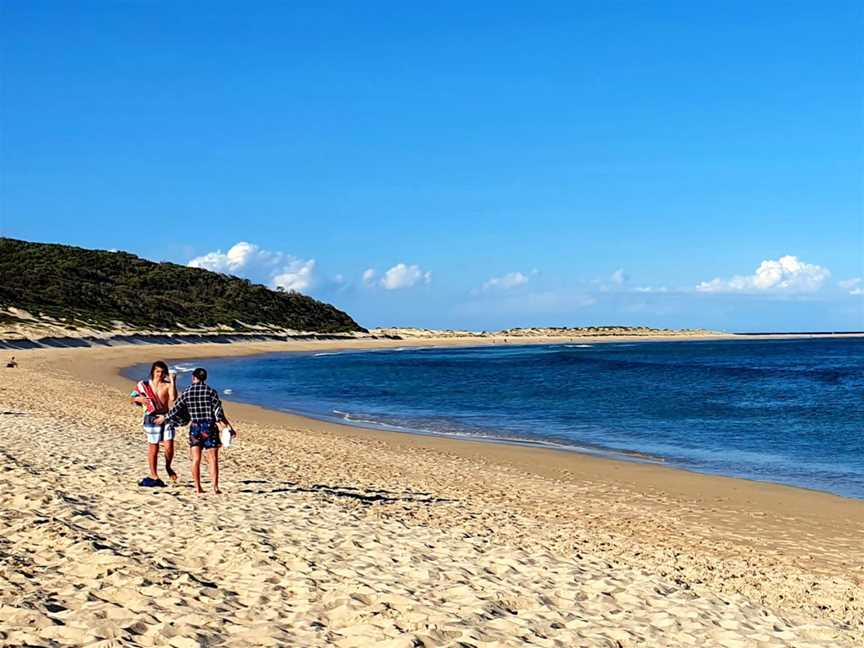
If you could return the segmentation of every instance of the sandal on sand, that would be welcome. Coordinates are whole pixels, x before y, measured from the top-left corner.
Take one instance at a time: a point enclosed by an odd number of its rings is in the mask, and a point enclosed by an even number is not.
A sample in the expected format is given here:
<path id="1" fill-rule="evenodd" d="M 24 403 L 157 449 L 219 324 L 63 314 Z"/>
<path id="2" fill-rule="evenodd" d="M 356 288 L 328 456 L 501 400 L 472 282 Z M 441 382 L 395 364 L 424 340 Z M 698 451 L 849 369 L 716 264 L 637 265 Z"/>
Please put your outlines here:
<path id="1" fill-rule="evenodd" d="M 165 483 L 160 479 L 155 479 L 148 477 L 144 477 L 138 484 L 139 486 L 144 487 L 164 487 Z"/>

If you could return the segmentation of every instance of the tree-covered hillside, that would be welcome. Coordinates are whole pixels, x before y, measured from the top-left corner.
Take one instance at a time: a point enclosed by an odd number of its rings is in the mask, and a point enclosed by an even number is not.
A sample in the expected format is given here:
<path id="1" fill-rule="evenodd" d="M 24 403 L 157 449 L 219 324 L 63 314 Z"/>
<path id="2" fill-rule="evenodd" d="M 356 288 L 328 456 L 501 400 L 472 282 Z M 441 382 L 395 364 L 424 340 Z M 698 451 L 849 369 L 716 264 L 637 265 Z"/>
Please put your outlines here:
<path id="1" fill-rule="evenodd" d="M 61 245 L 34 243 L 0 237 L 0 308 L 17 307 L 37 316 L 43 314 L 75 324 L 85 324 L 108 328 L 117 320 L 142 329 L 176 329 L 179 325 L 190 327 L 226 325 L 238 330 L 244 329 L 244 325 L 266 325 L 280 328 L 331 333 L 364 331 L 350 316 L 334 307 L 298 293 L 277 292 L 240 278 L 170 263 L 154 263 L 124 252 L 97 251 Z"/>

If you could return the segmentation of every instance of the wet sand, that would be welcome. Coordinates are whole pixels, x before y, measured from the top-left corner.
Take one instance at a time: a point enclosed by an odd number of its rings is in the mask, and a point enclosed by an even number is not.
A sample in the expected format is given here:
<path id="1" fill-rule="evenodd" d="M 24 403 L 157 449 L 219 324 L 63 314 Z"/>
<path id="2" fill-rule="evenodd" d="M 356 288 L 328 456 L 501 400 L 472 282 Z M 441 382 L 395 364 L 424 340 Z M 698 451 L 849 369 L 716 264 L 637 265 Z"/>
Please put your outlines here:
<path id="1" fill-rule="evenodd" d="M 145 444 L 137 410 L 128 404 L 129 382 L 117 372 L 138 362 L 366 346 L 405 346 L 405 342 L 366 340 L 41 350 L 16 352 L 21 368 L 0 372 L 0 448 L 4 466 L 0 474 L 0 645 L 265 645 L 412 646 L 861 645 L 864 635 L 864 502 L 817 492 L 551 450 L 357 429 L 229 402 L 226 409 L 241 433 L 239 446 L 222 452 L 223 496 L 196 497 L 191 488 L 183 433 L 177 448 L 181 484 L 156 491 L 134 486 L 146 473 Z"/>

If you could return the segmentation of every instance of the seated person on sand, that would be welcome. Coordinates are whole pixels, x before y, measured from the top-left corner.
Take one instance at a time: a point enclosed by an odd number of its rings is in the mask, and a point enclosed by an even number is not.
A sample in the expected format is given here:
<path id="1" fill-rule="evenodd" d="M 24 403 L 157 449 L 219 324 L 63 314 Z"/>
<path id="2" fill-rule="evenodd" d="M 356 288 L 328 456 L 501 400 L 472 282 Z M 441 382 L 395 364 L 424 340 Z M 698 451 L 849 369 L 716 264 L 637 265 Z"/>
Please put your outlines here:
<path id="1" fill-rule="evenodd" d="M 166 416 L 157 417 L 155 422 L 170 425 L 184 425 L 189 422 L 189 440 L 192 475 L 197 493 L 203 493 L 200 478 L 201 453 L 205 450 L 214 494 L 220 494 L 219 481 L 218 453 L 221 445 L 218 426 L 222 425 L 229 430 L 232 438 L 237 435 L 225 416 L 221 402 L 217 392 L 206 384 L 207 372 L 204 368 L 196 368 L 192 375 L 192 385 L 183 391 L 176 403 Z"/>
<path id="2" fill-rule="evenodd" d="M 140 405 L 144 408 L 143 426 L 148 442 L 148 458 L 149 476 L 142 480 L 139 485 L 149 487 L 165 485 L 158 475 L 158 462 L 159 444 L 163 444 L 166 471 L 170 480 L 176 482 L 178 474 L 172 469 L 175 430 L 173 425 L 156 423 L 156 417 L 165 414 L 177 399 L 176 372 L 169 373 L 166 363 L 162 361 L 155 361 L 151 368 L 149 380 L 139 381 L 130 395 L 131 402 Z"/>
<path id="3" fill-rule="evenodd" d="M 16 368 L 18 365 L 17 360 L 16 362 L 15 356 L 12 356 L 10 360 L 7 362 L 6 367 L 9 368 Z"/>

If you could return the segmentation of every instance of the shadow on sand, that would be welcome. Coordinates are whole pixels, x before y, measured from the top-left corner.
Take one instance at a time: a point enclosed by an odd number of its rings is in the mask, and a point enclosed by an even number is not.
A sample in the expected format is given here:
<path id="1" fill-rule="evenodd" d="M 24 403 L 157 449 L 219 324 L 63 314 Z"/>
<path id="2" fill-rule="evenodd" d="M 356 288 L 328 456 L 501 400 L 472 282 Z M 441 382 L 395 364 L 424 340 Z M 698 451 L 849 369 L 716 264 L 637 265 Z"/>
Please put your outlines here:
<path id="1" fill-rule="evenodd" d="M 316 484 L 309 486 L 303 486 L 293 482 L 273 482 L 266 480 L 240 480 L 242 484 L 253 487 L 239 490 L 240 493 L 255 494 L 288 493 L 310 493 L 352 499 L 367 505 L 378 503 L 411 503 L 434 504 L 453 502 L 454 500 L 435 497 L 431 493 L 417 492 L 396 492 L 381 490 L 363 490 L 351 487 Z"/>

